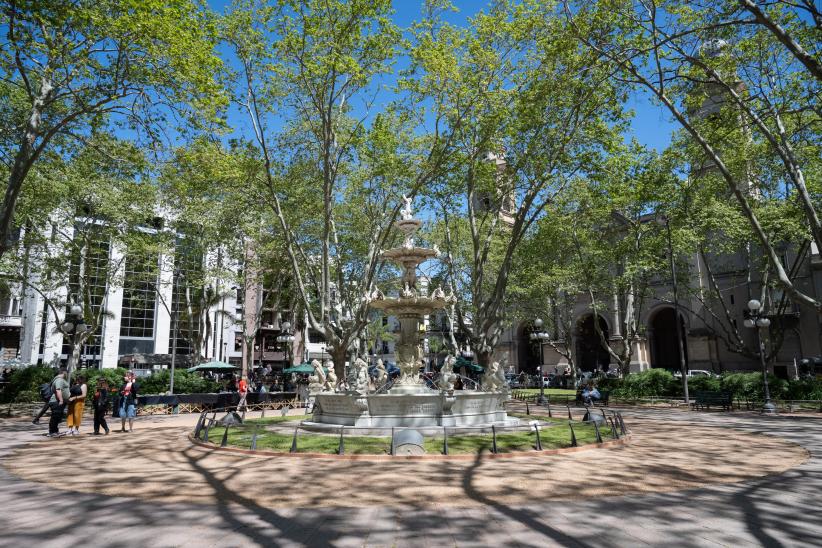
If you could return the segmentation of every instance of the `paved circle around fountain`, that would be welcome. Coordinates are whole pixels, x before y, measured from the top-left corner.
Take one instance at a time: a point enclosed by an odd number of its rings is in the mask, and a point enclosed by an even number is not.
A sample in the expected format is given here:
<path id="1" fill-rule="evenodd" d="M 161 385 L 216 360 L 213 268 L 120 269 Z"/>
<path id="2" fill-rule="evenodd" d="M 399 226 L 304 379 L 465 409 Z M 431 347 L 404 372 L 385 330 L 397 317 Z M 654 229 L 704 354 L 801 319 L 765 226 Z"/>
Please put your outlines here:
<path id="1" fill-rule="evenodd" d="M 11 452 L 2 465 L 27 480 L 54 485 L 57 489 L 160 500 L 212 504 L 224 497 L 225 490 L 238 490 L 262 507 L 303 507 L 326 506 L 367 507 L 378 505 L 390 507 L 470 506 L 489 499 L 506 504 L 518 504 L 537 499 L 571 499 L 640 493 L 677 491 L 718 483 L 730 483 L 781 473 L 805 461 L 809 456 L 804 448 L 777 438 L 697 425 L 672 425 L 651 420 L 632 420 L 632 444 L 603 450 L 554 455 L 536 455 L 514 459 L 490 459 L 480 455 L 461 461 L 422 461 L 396 460 L 380 461 L 296 459 L 271 456 L 252 457 L 193 446 L 187 439 L 192 425 L 190 417 L 184 426 L 182 420 L 139 422 L 134 433 L 37 441 Z M 67 476 L 53 474 L 54 469 L 71 471 Z"/>

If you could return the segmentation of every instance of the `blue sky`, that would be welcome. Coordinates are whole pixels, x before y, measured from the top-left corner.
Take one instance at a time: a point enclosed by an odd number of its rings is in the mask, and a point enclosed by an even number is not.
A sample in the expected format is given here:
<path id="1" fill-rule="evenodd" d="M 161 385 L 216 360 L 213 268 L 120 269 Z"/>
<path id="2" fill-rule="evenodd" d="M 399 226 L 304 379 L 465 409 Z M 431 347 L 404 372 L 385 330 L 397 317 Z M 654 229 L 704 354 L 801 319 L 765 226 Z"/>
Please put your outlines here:
<path id="1" fill-rule="evenodd" d="M 631 131 L 626 134 L 626 139 L 635 138 L 643 145 L 662 151 L 670 142 L 672 133 L 676 128 L 665 108 L 652 103 L 650 96 L 638 91 L 629 100 L 626 106 L 634 111 L 635 115 L 631 122 Z M 420 17 L 421 0 L 394 0 L 395 23 L 402 28 L 408 28 L 416 18 Z M 459 11 L 447 15 L 447 19 L 453 24 L 463 26 L 467 24 L 467 20 L 489 4 L 486 0 L 452 0 Z M 235 129 L 235 136 L 240 133 L 250 137 L 247 117 L 237 111 L 229 114 L 229 122 Z M 221 12 L 230 4 L 230 0 L 208 0 L 209 5 L 216 11 Z M 398 64 L 402 64 L 401 59 Z"/>

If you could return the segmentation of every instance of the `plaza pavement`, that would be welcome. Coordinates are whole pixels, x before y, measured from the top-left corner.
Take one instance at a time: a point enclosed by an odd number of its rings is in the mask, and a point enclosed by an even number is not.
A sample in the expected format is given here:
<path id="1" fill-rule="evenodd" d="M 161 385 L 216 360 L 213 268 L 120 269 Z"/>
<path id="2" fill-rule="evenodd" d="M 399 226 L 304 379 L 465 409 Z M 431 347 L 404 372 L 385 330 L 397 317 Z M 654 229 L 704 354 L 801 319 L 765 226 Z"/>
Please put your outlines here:
<path id="1" fill-rule="evenodd" d="M 138 421 L 135 433 L 76 439 L 43 440 L 40 429 L 20 420 L 3 420 L 0 430 L 0 546 L 61 546 L 77 541 L 96 546 L 738 546 L 822 546 L 822 416 L 763 417 L 745 413 L 698 413 L 681 410 L 624 410 L 623 414 L 634 435 L 629 446 L 558 455 L 463 461 L 354 461 L 276 457 L 247 457 L 193 447 L 185 436 L 196 417 L 151 417 Z"/>

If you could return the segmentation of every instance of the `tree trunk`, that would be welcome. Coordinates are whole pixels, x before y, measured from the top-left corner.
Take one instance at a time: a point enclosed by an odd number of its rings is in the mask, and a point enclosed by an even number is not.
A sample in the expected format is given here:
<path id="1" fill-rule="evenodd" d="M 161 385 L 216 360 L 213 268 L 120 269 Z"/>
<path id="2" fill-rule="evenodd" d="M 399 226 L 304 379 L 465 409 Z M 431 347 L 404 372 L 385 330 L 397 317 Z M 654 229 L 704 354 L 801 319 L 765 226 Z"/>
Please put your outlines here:
<path id="1" fill-rule="evenodd" d="M 338 383 L 346 382 L 345 373 L 345 366 L 348 356 L 347 348 L 343 345 L 336 345 L 329 348 L 329 353 L 333 362 L 334 370 L 338 380 Z"/>

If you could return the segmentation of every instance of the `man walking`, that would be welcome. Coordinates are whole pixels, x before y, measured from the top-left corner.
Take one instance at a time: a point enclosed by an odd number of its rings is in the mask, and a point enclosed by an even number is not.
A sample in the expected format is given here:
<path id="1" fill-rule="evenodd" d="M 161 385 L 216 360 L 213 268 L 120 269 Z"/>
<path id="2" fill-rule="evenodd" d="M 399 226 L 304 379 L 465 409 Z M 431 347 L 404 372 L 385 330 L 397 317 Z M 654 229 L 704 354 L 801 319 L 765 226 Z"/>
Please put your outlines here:
<path id="1" fill-rule="evenodd" d="M 51 410 L 51 415 L 49 423 L 49 437 L 55 437 L 59 436 L 59 423 L 63 420 L 64 413 L 69 397 L 69 384 L 65 377 L 67 372 L 66 368 L 61 368 L 52 383 L 52 395 L 49 401 L 49 405 Z"/>

